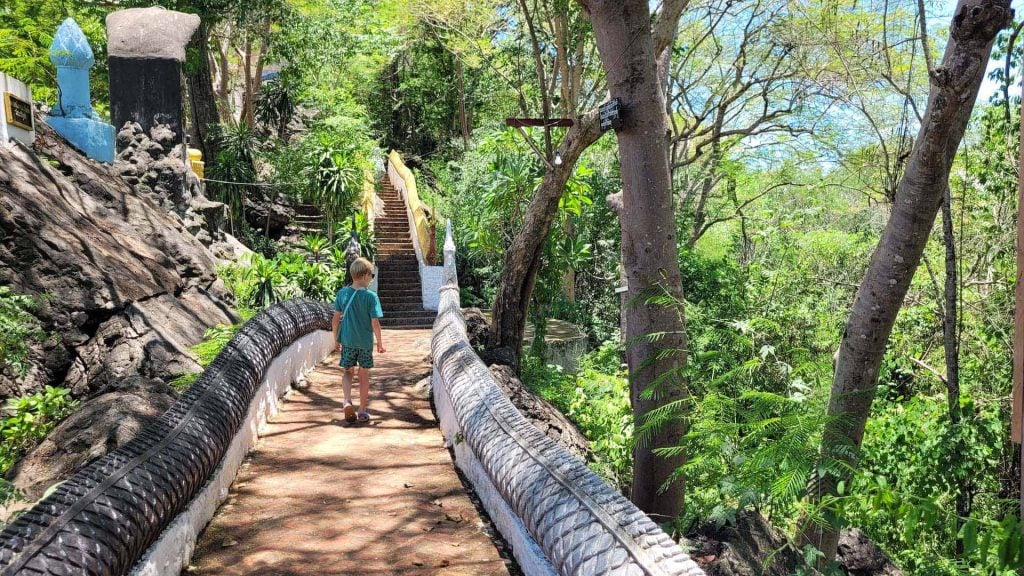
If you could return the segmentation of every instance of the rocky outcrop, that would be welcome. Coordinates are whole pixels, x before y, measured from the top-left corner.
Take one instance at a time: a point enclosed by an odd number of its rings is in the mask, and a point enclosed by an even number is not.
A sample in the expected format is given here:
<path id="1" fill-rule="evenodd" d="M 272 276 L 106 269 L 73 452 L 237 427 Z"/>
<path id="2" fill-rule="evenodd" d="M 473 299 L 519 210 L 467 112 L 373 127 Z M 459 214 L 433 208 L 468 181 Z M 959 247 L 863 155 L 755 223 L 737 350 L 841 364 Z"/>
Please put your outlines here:
<path id="1" fill-rule="evenodd" d="M 903 576 L 902 572 L 891 560 L 864 532 L 857 528 L 852 528 L 841 531 L 837 554 L 837 559 L 840 565 L 849 576 Z"/>
<path id="2" fill-rule="evenodd" d="M 489 324 L 487 319 L 479 308 L 464 308 L 463 314 L 466 325 L 467 336 L 470 344 L 478 353 L 485 349 L 489 335 Z"/>
<path id="3" fill-rule="evenodd" d="M 271 238 L 280 238 L 295 216 L 294 209 L 280 201 L 273 201 L 264 199 L 247 197 L 244 201 L 246 222 L 252 227 L 264 233 Z"/>
<path id="4" fill-rule="evenodd" d="M 759 512 L 745 511 L 737 515 L 735 522 L 722 526 L 707 526 L 685 543 L 691 555 L 709 576 L 789 576 L 796 573 L 817 574 L 814 570 L 807 566 L 802 557 L 782 532 L 775 528 Z"/>
<path id="5" fill-rule="evenodd" d="M 705 526 L 696 534 L 685 540 L 684 545 L 709 576 L 789 576 L 793 574 L 820 574 L 805 563 L 801 554 L 782 532 L 756 511 L 743 511 L 738 514 L 735 521 L 721 527 L 712 525 Z M 842 572 L 850 576 L 899 576 L 903 574 L 884 552 L 859 529 L 851 528 L 842 531 L 836 560 Z"/>
<path id="6" fill-rule="evenodd" d="M 173 391 L 161 381 L 134 376 L 114 382 L 110 391 L 85 402 L 21 460 L 11 472 L 11 480 L 28 500 L 35 500 L 41 497 L 48 488 L 68 477 L 75 471 L 133 439 L 145 426 L 159 418 L 176 401 Z"/>
<path id="7" fill-rule="evenodd" d="M 40 304 L 37 314 L 51 338 L 37 345 L 30 359 L 31 367 L 25 379 L 0 374 L 0 399 L 37 391 L 47 384 L 69 387 L 77 398 L 84 399 L 108 392 L 122 378 L 140 374 L 158 379 L 199 368 L 187 347 L 197 342 L 208 325 L 237 321 L 229 295 L 215 275 L 213 257 L 175 212 L 164 209 L 155 195 L 139 194 L 111 168 L 88 160 L 74 150 L 39 119 L 34 151 L 20 145 L 0 146 L 0 284 L 36 298 Z"/>
<path id="8" fill-rule="evenodd" d="M 165 9 L 161 7 L 149 7 L 119 10 L 108 15 L 106 21 L 108 36 L 108 54 L 115 57 L 128 58 L 169 59 L 181 62 L 185 61 L 185 48 L 200 24 L 200 17 L 194 14 L 186 14 Z"/>
<path id="9" fill-rule="evenodd" d="M 589 444 L 585 436 L 554 406 L 533 392 L 516 377 L 514 372 L 508 365 L 491 365 L 490 371 L 502 390 L 506 394 L 522 415 L 548 436 L 585 461 L 589 452 Z"/>
<path id="10" fill-rule="evenodd" d="M 209 200 L 205 195 L 200 181 L 186 165 L 185 154 L 177 136 L 167 125 L 157 124 L 148 133 L 137 123 L 125 123 L 117 135 L 117 146 L 120 151 L 113 168 L 139 196 L 150 198 L 166 210 L 176 212 L 182 219 L 186 229 L 202 243 L 214 250 L 218 250 L 217 245 L 228 242 L 224 231 L 227 215 L 225 204 Z"/>

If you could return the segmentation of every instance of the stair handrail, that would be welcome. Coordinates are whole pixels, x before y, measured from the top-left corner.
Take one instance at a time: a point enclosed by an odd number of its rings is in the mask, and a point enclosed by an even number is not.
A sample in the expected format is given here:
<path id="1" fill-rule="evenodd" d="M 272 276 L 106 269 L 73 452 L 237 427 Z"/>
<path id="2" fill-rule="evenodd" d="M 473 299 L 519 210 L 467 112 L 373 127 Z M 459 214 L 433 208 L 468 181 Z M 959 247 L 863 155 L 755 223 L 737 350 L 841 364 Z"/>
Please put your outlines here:
<path id="1" fill-rule="evenodd" d="M 439 309 L 432 336 L 433 379 L 432 386 L 435 404 L 444 435 L 454 450 L 456 463 L 464 472 L 499 530 L 512 545 L 513 552 L 527 576 L 587 576 L 595 574 L 643 574 L 653 576 L 704 576 L 704 572 L 656 523 L 587 467 L 583 461 L 545 434 L 519 412 L 470 345 L 461 306 L 456 266 L 456 249 L 450 221 L 446 225 L 443 274 Z"/>
<path id="2" fill-rule="evenodd" d="M 427 264 L 426 258 L 431 253 L 430 246 L 433 241 L 430 224 L 431 218 L 429 210 L 419 197 L 416 185 L 415 177 L 405 164 L 397 151 L 391 150 L 388 156 L 388 176 L 391 183 L 402 195 L 409 213 L 414 247 L 418 261 L 422 264 Z"/>
<path id="3" fill-rule="evenodd" d="M 245 323 L 190 388 L 158 419 L 144 428 L 133 440 L 82 468 L 0 532 L 0 576 L 27 574 L 74 574 L 78 576 L 125 576 L 180 515 L 189 516 L 187 509 L 224 461 L 238 430 L 251 424 L 244 421 L 253 402 L 259 402 L 260 383 L 274 370 L 274 362 L 278 355 L 307 335 L 330 330 L 331 311 L 326 304 L 305 299 L 295 299 L 272 305 Z M 172 543 L 190 551 L 192 544 Z"/>

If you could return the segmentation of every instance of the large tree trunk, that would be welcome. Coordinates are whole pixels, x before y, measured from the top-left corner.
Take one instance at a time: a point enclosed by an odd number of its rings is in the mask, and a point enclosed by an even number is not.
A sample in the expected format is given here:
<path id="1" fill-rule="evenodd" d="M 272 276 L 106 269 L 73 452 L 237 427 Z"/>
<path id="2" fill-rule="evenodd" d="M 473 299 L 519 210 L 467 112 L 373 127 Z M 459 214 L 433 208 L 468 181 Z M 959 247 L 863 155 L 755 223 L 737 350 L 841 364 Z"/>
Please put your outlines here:
<path id="1" fill-rule="evenodd" d="M 898 186 L 890 217 L 860 285 L 839 349 L 828 410 L 829 420 L 824 429 L 821 448 L 822 457 L 855 466 L 887 342 L 897 315 L 919 263 L 946 189 L 950 168 L 973 108 L 996 34 L 1010 21 L 1009 0 L 960 0 L 954 15 L 942 65 L 933 72 L 927 108 L 904 174 Z M 804 531 L 804 538 L 824 553 L 822 563 L 835 557 L 838 535 L 830 526 L 808 525 Z M 835 494 L 839 476 L 824 474 L 812 496 L 816 501 Z"/>
<path id="2" fill-rule="evenodd" d="M 631 397 L 637 424 L 643 423 L 651 409 L 686 398 L 680 379 L 686 360 L 681 281 L 667 150 L 668 127 L 665 112 L 665 100 L 655 61 L 658 54 L 652 34 L 649 7 L 647 0 L 581 0 L 590 16 L 612 97 L 621 99 L 625 122 L 617 135 L 623 185 L 623 209 L 620 216 L 623 262 L 628 283 L 626 354 L 630 372 Z M 675 517 L 682 511 L 685 487 L 680 477 L 663 489 L 685 461 L 685 456 L 665 457 L 653 453 L 658 448 L 678 445 L 685 430 L 683 419 L 676 417 L 661 426 L 635 448 L 632 499 L 642 510 L 667 520 Z M 678 308 L 650 305 L 646 299 L 666 293 L 678 302 Z M 652 387 L 657 389 L 653 397 L 643 393 Z M 658 340 L 645 338 L 653 334 L 665 334 Z"/>
<path id="3" fill-rule="evenodd" d="M 209 48 L 209 26 L 204 20 L 190 42 L 190 48 L 196 51 L 196 62 L 186 67 L 185 74 L 188 91 L 191 115 L 190 133 L 193 145 L 202 152 L 204 161 L 209 165 L 215 162 L 219 149 L 215 132 L 216 126 L 221 122 L 217 109 L 210 63 L 211 59 Z"/>
<path id="4" fill-rule="evenodd" d="M 499 282 L 499 290 L 493 307 L 491 329 L 488 348 L 492 355 L 512 362 L 514 368 L 518 369 L 527 318 L 527 310 L 541 262 L 543 247 L 557 212 L 559 202 L 569 178 L 572 174 L 579 157 L 600 135 L 596 109 L 584 115 L 568 130 L 557 151 L 563 160 L 560 165 L 554 165 L 546 171 L 541 184 L 527 209 L 522 229 L 516 236 L 506 255 Z"/>

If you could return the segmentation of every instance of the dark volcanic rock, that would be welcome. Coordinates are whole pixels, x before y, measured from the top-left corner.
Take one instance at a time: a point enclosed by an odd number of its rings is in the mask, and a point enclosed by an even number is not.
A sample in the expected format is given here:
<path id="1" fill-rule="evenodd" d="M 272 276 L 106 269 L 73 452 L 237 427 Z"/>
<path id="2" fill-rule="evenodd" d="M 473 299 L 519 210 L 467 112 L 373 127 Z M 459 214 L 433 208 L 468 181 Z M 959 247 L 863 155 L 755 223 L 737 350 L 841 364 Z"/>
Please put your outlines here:
<path id="1" fill-rule="evenodd" d="M 134 438 L 142 428 L 159 418 L 174 402 L 175 396 L 170 388 L 158 380 L 152 380 L 135 376 L 118 381 L 112 391 L 87 401 L 52 431 L 43 442 L 28 453 L 9 474 L 11 480 L 31 501 L 40 498 L 47 489 L 90 462 L 107 454 Z"/>
<path id="2" fill-rule="evenodd" d="M 467 308 L 463 310 L 463 315 L 465 320 L 468 339 L 472 347 L 479 352 L 485 348 L 489 335 L 489 324 L 487 319 L 479 308 Z"/>
<path id="3" fill-rule="evenodd" d="M 837 556 L 840 565 L 846 573 L 852 576 L 903 576 L 902 572 L 881 549 L 864 534 L 859 528 L 844 529 L 840 535 Z"/>
<path id="4" fill-rule="evenodd" d="M 138 194 L 110 167 L 90 161 L 71 148 L 42 121 L 38 121 L 35 153 L 20 145 L 0 146 L 0 284 L 36 298 L 41 303 L 37 315 L 52 338 L 39 345 L 31 357 L 30 375 L 21 380 L 0 374 L 0 399 L 37 391 L 47 384 L 70 387 L 80 399 L 106 392 L 122 377 L 138 374 L 161 378 L 198 368 L 186 347 L 197 342 L 208 325 L 238 320 L 228 303 L 231 298 L 216 277 L 214 259 L 204 246 L 185 229 L 179 216 L 162 208 L 154 196 Z"/>
<path id="5" fill-rule="evenodd" d="M 763 516 L 756 512 L 740 512 L 735 523 L 719 528 L 710 526 L 703 529 L 686 543 L 691 550 L 690 554 L 701 566 L 709 576 L 788 576 L 797 573 L 798 568 L 809 574 L 817 574 L 807 566 L 800 555 L 781 531 L 772 526 Z M 771 562 L 765 567 L 765 562 L 770 558 Z"/>
<path id="6" fill-rule="evenodd" d="M 265 233 L 272 238 L 278 238 L 284 233 L 285 229 L 294 217 L 294 210 L 290 207 L 278 202 L 247 197 L 244 201 L 245 217 L 250 226 Z"/>
<path id="7" fill-rule="evenodd" d="M 584 435 L 559 410 L 544 399 L 534 393 L 520 381 L 510 367 L 503 365 L 491 365 L 490 371 L 502 389 L 521 413 L 545 434 L 581 458 L 586 459 L 589 451 L 589 444 Z"/>

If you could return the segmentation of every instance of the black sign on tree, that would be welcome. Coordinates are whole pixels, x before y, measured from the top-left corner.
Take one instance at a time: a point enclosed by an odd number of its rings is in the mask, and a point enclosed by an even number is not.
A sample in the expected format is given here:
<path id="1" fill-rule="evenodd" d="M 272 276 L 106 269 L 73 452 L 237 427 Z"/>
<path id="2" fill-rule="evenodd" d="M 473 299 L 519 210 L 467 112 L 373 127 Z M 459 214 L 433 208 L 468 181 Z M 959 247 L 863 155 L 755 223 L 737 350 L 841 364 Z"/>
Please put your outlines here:
<path id="1" fill-rule="evenodd" d="M 612 129 L 617 129 L 622 126 L 621 109 L 621 102 L 619 98 L 613 98 L 599 106 L 599 127 L 602 132 Z"/>
<path id="2" fill-rule="evenodd" d="M 9 92 L 4 92 L 4 103 L 6 114 L 7 122 L 12 125 L 29 131 L 33 130 L 32 108 L 30 103 L 21 99 Z"/>

